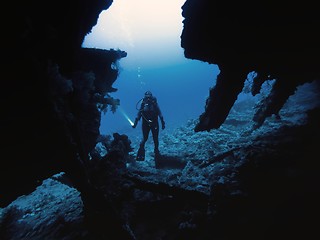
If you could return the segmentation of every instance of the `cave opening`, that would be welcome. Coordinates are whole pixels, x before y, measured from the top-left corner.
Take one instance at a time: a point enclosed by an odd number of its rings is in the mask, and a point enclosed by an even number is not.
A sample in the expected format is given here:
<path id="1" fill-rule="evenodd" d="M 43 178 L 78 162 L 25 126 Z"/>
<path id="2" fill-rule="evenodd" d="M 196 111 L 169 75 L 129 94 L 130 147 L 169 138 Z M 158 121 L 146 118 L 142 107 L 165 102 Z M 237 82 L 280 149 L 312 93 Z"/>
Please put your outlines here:
<path id="1" fill-rule="evenodd" d="M 141 131 L 132 129 L 130 121 L 133 121 L 137 113 L 136 104 L 147 90 L 152 91 L 157 99 L 167 123 L 166 132 L 169 132 L 190 120 L 196 118 L 200 115 L 209 92 L 209 88 L 213 86 L 219 70 L 216 65 L 185 58 L 180 43 L 180 37 L 183 25 L 182 9 L 181 8 L 185 1 L 181 0 L 150 1 L 146 0 L 129 1 L 121 0 L 113 2 L 108 10 L 102 12 L 96 25 L 86 37 L 82 47 L 108 49 L 118 49 L 128 52 L 127 56 L 119 61 L 119 75 L 113 86 L 117 91 L 109 95 L 120 100 L 120 105 L 115 113 L 109 112 L 102 114 L 100 130 L 101 134 L 125 133 L 134 139 L 141 137 Z"/>
<path id="2" fill-rule="evenodd" d="M 185 57 L 184 50 L 181 46 L 181 35 L 183 28 L 182 8 L 185 1 L 181 0 L 150 1 L 144 0 L 130 1 L 120 0 L 115 2 L 105 11 L 101 12 L 97 23 L 86 36 L 82 46 L 86 48 L 111 49 L 117 49 L 129 53 L 126 57 L 120 60 L 116 66 L 119 70 L 119 74 L 113 86 L 116 91 L 109 94 L 114 98 L 119 100 L 120 104 L 115 112 L 108 111 L 101 116 L 100 134 L 105 135 L 111 135 L 115 133 L 125 134 L 131 139 L 134 149 L 138 149 L 143 133 L 138 129 L 132 129 L 139 108 L 138 106 L 146 91 L 151 90 L 157 99 L 166 122 L 166 130 L 159 135 L 160 144 L 164 149 L 169 144 L 179 128 L 186 126 L 186 131 L 193 131 L 198 117 L 203 113 L 203 107 L 208 101 L 208 96 L 215 85 L 220 71 L 217 65 L 206 62 Z M 252 128 L 254 115 L 259 102 L 263 103 L 267 99 L 276 79 L 266 80 L 259 91 L 252 95 L 253 79 L 257 77 L 257 73 L 253 71 L 248 74 L 242 91 L 238 96 L 224 123 L 231 126 L 236 135 L 251 132 Z M 303 116 L 297 117 L 295 112 L 288 114 L 288 108 L 283 108 L 282 120 L 293 123 L 302 122 Z M 275 127 L 273 122 L 280 119 L 280 114 L 270 114 L 270 121 L 266 122 L 265 127 Z M 146 147 L 152 152 L 153 144 L 150 136 Z M 297 100 L 290 101 L 286 106 L 300 100 L 293 96 Z M 217 146 L 223 137 L 215 142 Z M 233 142 L 230 138 L 226 142 Z"/>
<path id="3" fill-rule="evenodd" d="M 280 238 L 300 239 L 318 232 L 313 219 L 319 215 L 318 158 L 320 120 L 318 49 L 316 34 L 305 35 L 307 47 L 299 44 L 303 39 L 280 31 L 286 22 L 299 23 L 300 28 L 291 27 L 294 33 L 306 32 L 299 15 L 279 9 L 276 1 L 266 10 L 276 9 L 273 28 L 268 28 L 268 35 L 262 34 L 261 39 L 253 37 L 265 32 L 265 14 L 272 14 L 272 11 L 263 11 L 265 3 L 257 2 L 253 5 L 255 12 L 247 8 L 249 4 L 239 4 L 230 11 L 230 4 L 213 0 L 187 0 L 190 11 L 184 10 L 184 31 L 187 24 L 191 34 L 183 35 L 185 50 L 192 59 L 203 59 L 198 47 L 213 63 L 217 56 L 224 57 L 219 63 L 220 72 L 217 78 L 221 79 L 219 89 L 208 99 L 208 88 L 214 86 L 215 73 L 211 69 L 205 77 L 207 66 L 213 66 L 200 61 L 184 59 L 178 40 L 172 49 L 167 41 L 169 36 L 160 34 L 161 27 L 155 27 L 154 18 L 143 19 L 142 22 L 152 21 L 151 28 L 142 30 L 162 41 L 152 48 L 145 41 L 136 53 L 129 49 L 138 47 L 138 40 L 125 47 L 115 44 L 104 49 L 117 48 L 128 52 L 128 56 L 117 63 L 109 65 L 111 60 L 116 58 L 113 51 L 79 49 L 85 33 L 91 29 L 102 8 L 106 9 L 113 1 L 74 1 L 72 5 L 63 1 L 52 2 L 49 8 L 47 4 L 36 0 L 36 5 L 45 7 L 45 11 L 35 11 L 34 4 L 17 4 L 11 10 L 11 18 L 19 17 L 12 28 L 17 34 L 8 34 L 7 56 L 9 78 L 5 82 L 10 86 L 2 89 L 4 113 L 1 121 L 2 152 L 8 154 L 3 156 L 0 205 L 0 239 L 40 238 L 42 239 L 261 239 Z M 99 137 L 100 108 L 105 103 L 100 98 L 109 88 L 99 88 L 105 72 L 111 73 L 109 83 L 114 80 L 112 73 L 121 68 L 119 77 L 114 85 L 119 91 L 109 93 L 122 101 L 115 115 L 109 112 L 104 116 L 103 133 L 107 130 L 141 135 L 141 129 L 133 129 L 123 116 L 133 120 L 137 110 L 134 108 L 146 90 L 151 90 L 158 97 L 167 125 L 166 131 L 160 132 L 160 149 L 163 156 L 158 163 L 152 154 L 153 145 L 151 140 L 146 161 L 133 162 L 129 153 L 130 147 L 123 135 L 114 135 L 114 139 L 107 139 L 109 150 L 95 143 Z M 203 129 L 213 129 L 209 119 L 225 120 L 219 114 L 228 99 L 228 93 L 239 93 L 234 91 L 233 84 L 240 90 L 245 79 L 243 91 L 239 95 L 222 126 L 211 131 L 194 131 L 196 121 L 189 121 L 183 126 L 183 115 L 200 111 L 205 102 L 219 102 L 205 109 L 210 113 L 203 118 Z M 243 39 L 248 48 L 237 45 L 230 51 L 230 34 L 240 34 L 236 40 Z M 290 38 L 290 45 L 298 49 L 280 49 L 280 59 L 273 46 Z M 247 132 L 252 125 L 256 102 L 261 124 L 255 131 Z M 312 20 L 316 21 L 308 29 L 319 29 L 318 19 L 309 16 L 316 16 L 315 8 L 308 12 L 305 24 Z M 160 12 L 168 13 L 168 9 L 160 11 L 160 5 L 154 10 L 142 10 L 154 17 Z M 140 1 L 127 0 L 126 6 L 131 6 L 135 13 Z M 246 52 L 240 68 L 233 57 Z M 206 37 L 220 27 L 226 34 L 216 34 L 214 39 Z M 253 72 L 246 76 L 248 70 L 259 69 L 257 75 Z M 208 16 L 203 18 L 191 19 L 194 15 Z M 167 53 L 176 53 L 169 57 L 159 58 Z M 169 134 L 176 120 L 178 127 Z M 25 43 L 17 49 L 16 41 Z M 119 116 L 118 121 L 106 118 Z M 123 120 L 124 129 L 111 129 L 121 126 Z M 194 70 L 193 63 L 202 66 Z M 262 28 L 251 28 L 251 23 Z M 239 23 L 230 29 L 230 23 Z M 138 56 L 128 63 L 131 56 Z M 223 70 L 224 77 L 218 77 Z M 180 30 L 175 35 L 179 39 Z M 264 53 L 272 57 L 266 59 Z M 316 77 L 317 82 L 309 82 Z"/>

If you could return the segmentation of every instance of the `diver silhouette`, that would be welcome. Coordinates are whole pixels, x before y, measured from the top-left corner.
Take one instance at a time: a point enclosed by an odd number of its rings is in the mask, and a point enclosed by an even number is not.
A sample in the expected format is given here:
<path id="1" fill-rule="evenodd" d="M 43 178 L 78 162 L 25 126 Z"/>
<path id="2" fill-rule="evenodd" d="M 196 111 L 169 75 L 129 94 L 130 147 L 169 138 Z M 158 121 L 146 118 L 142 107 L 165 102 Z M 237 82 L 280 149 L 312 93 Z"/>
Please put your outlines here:
<path id="1" fill-rule="evenodd" d="M 136 129 L 138 122 L 142 117 L 142 128 L 143 138 L 140 144 L 136 159 L 138 161 L 143 161 L 145 158 L 145 144 L 148 139 L 149 134 L 151 130 L 154 144 L 154 148 L 155 158 L 156 158 L 160 155 L 159 148 L 159 142 L 158 138 L 159 134 L 159 125 L 158 118 L 160 118 L 162 129 L 165 129 L 165 122 L 158 104 L 156 97 L 154 97 L 150 91 L 147 91 L 142 99 L 138 101 L 137 105 L 141 101 L 141 105 L 139 110 L 136 118 L 134 123 L 132 127 Z"/>

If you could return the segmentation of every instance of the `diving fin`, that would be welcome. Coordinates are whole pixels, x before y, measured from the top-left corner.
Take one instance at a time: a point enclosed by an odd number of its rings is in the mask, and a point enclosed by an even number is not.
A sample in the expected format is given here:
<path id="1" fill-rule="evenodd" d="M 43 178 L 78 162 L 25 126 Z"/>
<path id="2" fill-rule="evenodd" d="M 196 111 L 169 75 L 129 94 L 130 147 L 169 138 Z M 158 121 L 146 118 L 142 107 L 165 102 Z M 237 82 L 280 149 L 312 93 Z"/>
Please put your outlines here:
<path id="1" fill-rule="evenodd" d="M 142 147 L 140 147 L 137 154 L 136 161 L 144 161 L 145 159 L 145 149 Z"/>

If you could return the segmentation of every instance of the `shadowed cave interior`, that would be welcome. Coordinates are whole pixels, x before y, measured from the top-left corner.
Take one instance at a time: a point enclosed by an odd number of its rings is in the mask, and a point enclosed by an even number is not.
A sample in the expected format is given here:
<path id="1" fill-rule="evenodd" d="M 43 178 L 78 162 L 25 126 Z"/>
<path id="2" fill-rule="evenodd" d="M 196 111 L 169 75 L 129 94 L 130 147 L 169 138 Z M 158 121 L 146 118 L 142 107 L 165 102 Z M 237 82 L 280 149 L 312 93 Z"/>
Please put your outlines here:
<path id="1" fill-rule="evenodd" d="M 81 48 L 85 36 L 97 22 L 99 14 L 110 7 L 112 0 L 80 0 L 45 2 L 36 0 L 31 2 L 20 1 L 8 3 L 8 21 L 3 21 L 4 45 L 2 71 L 4 75 L 1 91 L 1 141 L 2 159 L 0 187 L 0 239 L 7 239 L 232 239 L 240 238 L 255 239 L 300 239 L 318 235 L 319 197 L 318 151 L 319 147 L 320 100 L 319 33 L 320 21 L 315 3 L 308 1 L 279 5 L 277 1 L 236 1 L 232 3 L 220 0 L 186 0 L 182 7 L 183 23 L 181 42 L 185 57 L 218 65 L 220 72 L 204 105 L 204 111 L 198 118 L 190 121 L 170 133 L 163 134 L 160 140 L 162 155 L 155 163 L 151 141 L 147 147 L 147 161 L 137 163 L 133 157 L 139 143 L 125 134 L 101 135 L 99 131 L 101 114 L 106 111 L 116 111 L 120 101 L 108 95 L 117 90 L 112 86 L 118 76 L 117 62 L 127 56 L 126 49 L 114 50 Z M 238 94 L 247 94 L 246 100 L 237 101 Z"/>

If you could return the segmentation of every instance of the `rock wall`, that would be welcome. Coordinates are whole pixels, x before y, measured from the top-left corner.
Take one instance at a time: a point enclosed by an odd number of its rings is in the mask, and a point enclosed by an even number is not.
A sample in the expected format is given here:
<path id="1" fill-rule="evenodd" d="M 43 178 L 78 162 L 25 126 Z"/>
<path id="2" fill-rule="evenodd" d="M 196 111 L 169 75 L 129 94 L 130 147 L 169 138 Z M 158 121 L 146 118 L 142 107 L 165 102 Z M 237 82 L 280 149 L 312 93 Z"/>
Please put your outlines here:
<path id="1" fill-rule="evenodd" d="M 96 23 L 101 11 L 107 9 L 113 2 L 109 0 L 101 1 L 63 1 L 45 2 L 36 0 L 31 2 L 19 1 L 11 2 L 6 5 L 7 21 L 2 21 L 4 37 L 4 43 L 2 72 L 3 78 L 1 90 L 1 108 L 2 112 L 1 125 L 1 152 L 3 153 L 0 180 L 1 197 L 0 205 L 4 206 L 20 195 L 30 191 L 44 179 L 60 171 L 65 171 L 75 182 L 78 187 L 83 187 L 86 182 L 85 165 L 89 151 L 95 146 L 96 140 L 99 135 L 100 117 L 101 111 L 114 110 L 119 103 L 116 99 L 109 98 L 106 93 L 116 91 L 111 87 L 118 74 L 118 70 L 113 67 L 118 60 L 126 56 L 126 52 L 81 48 L 82 41 Z"/>
<path id="2" fill-rule="evenodd" d="M 298 3 L 280 4 L 276 1 L 255 1 L 247 0 L 243 1 L 195 0 L 187 0 L 183 6 L 184 27 L 181 37 L 181 45 L 187 58 L 205 61 L 219 66 L 220 72 L 216 84 L 211 91 L 206 103 L 205 112 L 199 117 L 200 122 L 194 130 L 202 131 L 221 127 L 238 95 L 241 91 L 248 74 L 253 71 L 257 73 L 255 80 L 255 87 L 252 91 L 254 95 L 258 85 L 269 79 L 276 79 L 276 83 L 267 99 L 261 105 L 253 119 L 256 123 L 256 127 L 260 127 L 263 123 L 265 118 L 278 113 L 290 95 L 294 94 L 297 86 L 320 78 L 319 43 L 320 37 L 317 31 L 320 25 L 320 20 L 317 16 L 317 7 L 315 2 L 309 1 Z"/>

